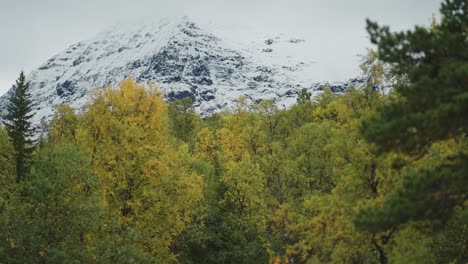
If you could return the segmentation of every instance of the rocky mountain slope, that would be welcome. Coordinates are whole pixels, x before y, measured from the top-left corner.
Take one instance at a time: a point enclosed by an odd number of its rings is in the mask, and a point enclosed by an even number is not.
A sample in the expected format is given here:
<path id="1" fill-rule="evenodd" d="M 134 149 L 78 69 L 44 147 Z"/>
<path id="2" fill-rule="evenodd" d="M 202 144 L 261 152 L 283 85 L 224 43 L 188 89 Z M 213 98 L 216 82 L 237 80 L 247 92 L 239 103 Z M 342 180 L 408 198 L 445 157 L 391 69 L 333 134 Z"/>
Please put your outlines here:
<path id="1" fill-rule="evenodd" d="M 87 102 L 92 91 L 97 88 L 115 84 L 129 76 L 141 83 L 151 82 L 159 85 L 164 92 L 167 100 L 178 98 L 189 97 L 193 100 L 196 110 L 204 116 L 230 107 L 235 99 L 244 96 L 254 102 L 272 98 L 279 107 L 287 107 L 295 102 L 298 92 L 304 87 L 315 93 L 319 91 L 325 83 L 319 83 L 309 78 L 307 73 L 315 63 L 288 55 L 288 51 L 295 50 L 303 45 L 305 40 L 278 36 L 247 44 L 241 44 L 223 38 L 191 21 L 186 17 L 178 19 L 168 19 L 153 23 L 119 26 L 110 29 L 89 40 L 77 43 L 51 58 L 26 77 L 30 82 L 32 95 L 36 103 L 34 121 L 37 125 L 42 118 L 49 120 L 53 114 L 53 109 L 58 105 L 66 103 L 79 109 Z M 335 92 L 342 92 L 352 85 L 362 83 L 363 79 L 354 79 L 345 82 L 328 84 Z M 0 109 L 4 109 L 7 93 L 0 98 Z"/>

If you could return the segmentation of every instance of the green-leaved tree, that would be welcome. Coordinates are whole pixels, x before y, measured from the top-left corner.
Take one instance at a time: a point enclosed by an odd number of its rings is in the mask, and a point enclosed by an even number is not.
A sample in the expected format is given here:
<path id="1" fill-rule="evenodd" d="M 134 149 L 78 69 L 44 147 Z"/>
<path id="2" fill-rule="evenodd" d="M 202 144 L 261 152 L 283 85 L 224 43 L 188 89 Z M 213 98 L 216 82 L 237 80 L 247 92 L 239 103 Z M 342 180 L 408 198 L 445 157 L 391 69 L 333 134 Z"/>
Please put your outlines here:
<path id="1" fill-rule="evenodd" d="M 9 137 L 13 144 L 15 150 L 16 166 L 16 181 L 19 182 L 24 179 L 28 168 L 28 164 L 33 148 L 33 140 L 31 139 L 33 132 L 31 120 L 33 116 L 32 110 L 33 102 L 29 90 L 29 85 L 23 72 L 21 72 L 19 77 L 16 82 L 11 91 L 7 107 L 6 119 L 4 123 L 6 129 Z"/>

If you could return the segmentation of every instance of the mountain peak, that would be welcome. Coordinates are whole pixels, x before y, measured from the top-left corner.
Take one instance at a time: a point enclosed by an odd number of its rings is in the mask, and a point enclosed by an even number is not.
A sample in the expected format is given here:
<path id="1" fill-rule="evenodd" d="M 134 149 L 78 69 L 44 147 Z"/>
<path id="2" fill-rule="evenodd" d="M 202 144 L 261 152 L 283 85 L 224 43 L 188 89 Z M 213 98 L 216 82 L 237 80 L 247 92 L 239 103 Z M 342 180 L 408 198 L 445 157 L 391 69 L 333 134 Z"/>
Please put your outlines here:
<path id="1" fill-rule="evenodd" d="M 236 44 L 205 29 L 185 15 L 177 18 L 169 18 L 158 21 L 119 24 L 99 34 L 93 38 L 72 45 L 62 52 L 54 56 L 28 75 L 32 95 L 38 102 L 34 121 L 37 125 L 43 117 L 48 120 L 52 117 L 54 107 L 65 103 L 79 109 L 88 101 L 90 95 L 94 89 L 114 84 L 129 76 L 142 83 L 149 82 L 159 84 L 167 100 L 186 97 L 191 98 L 197 111 L 204 115 L 230 107 L 239 96 L 245 96 L 253 101 L 272 99 L 280 106 L 287 106 L 295 102 L 296 93 L 304 87 L 317 90 L 320 85 L 312 83 L 302 71 L 312 64 L 306 61 L 291 60 L 289 56 L 279 58 L 276 49 L 280 42 L 280 37 L 251 45 Z M 287 50 L 302 44 L 302 39 L 281 42 Z M 6 96 L 0 97 L 0 109 L 5 106 Z"/>

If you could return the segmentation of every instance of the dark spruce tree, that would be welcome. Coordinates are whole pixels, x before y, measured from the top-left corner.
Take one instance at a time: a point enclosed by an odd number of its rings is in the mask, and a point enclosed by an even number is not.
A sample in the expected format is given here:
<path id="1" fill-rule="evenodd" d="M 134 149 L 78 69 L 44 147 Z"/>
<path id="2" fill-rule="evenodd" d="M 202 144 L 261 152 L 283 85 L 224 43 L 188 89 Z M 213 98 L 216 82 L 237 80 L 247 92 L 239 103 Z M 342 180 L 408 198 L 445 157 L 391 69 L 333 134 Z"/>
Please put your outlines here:
<path id="1" fill-rule="evenodd" d="M 22 70 L 15 84 L 10 92 L 10 96 L 6 108 L 6 117 L 3 122 L 9 137 L 13 144 L 15 150 L 16 166 L 16 181 L 19 182 L 23 180 L 27 171 L 29 162 L 33 148 L 33 139 L 32 141 L 33 130 L 31 122 L 33 115 L 32 111 L 33 103 L 29 90 L 29 84 L 26 79 Z"/>

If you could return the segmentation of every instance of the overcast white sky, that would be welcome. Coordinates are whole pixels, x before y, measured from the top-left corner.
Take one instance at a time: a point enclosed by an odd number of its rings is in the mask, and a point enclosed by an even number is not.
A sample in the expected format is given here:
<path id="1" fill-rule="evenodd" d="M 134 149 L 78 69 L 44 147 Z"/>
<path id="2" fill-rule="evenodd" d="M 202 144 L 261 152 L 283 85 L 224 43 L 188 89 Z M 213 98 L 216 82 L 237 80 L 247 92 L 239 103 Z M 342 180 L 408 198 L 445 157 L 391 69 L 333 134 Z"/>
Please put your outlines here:
<path id="1" fill-rule="evenodd" d="M 324 45 L 318 46 L 321 56 L 335 56 L 327 61 L 339 63 L 342 61 L 349 64 L 351 58 L 363 53 L 366 47 L 370 47 L 365 30 L 365 19 L 370 18 L 380 23 L 389 25 L 395 30 L 412 28 L 414 24 L 428 25 L 433 13 L 437 15 L 441 0 L 164 0 L 6 0 L 0 0 L 0 95 L 9 89 L 21 70 L 28 73 L 57 53 L 74 43 L 89 38 L 119 22 L 137 19 L 142 17 L 158 19 L 169 16 L 187 16 L 236 32 L 246 31 L 277 32 L 293 32 L 302 36 L 308 40 L 321 41 Z M 357 65 L 347 65 L 342 69 L 351 71 Z"/>

